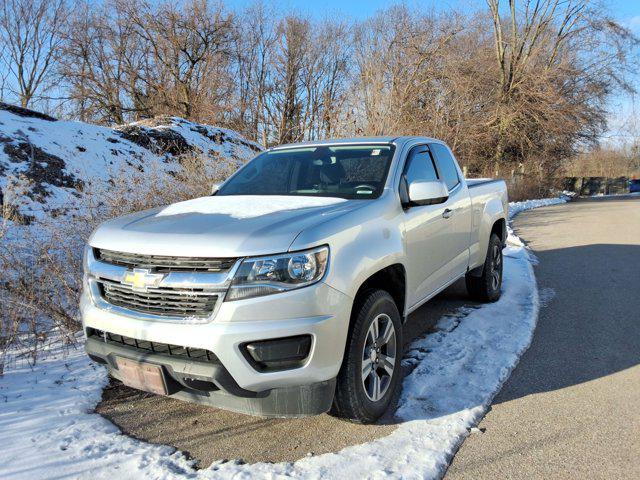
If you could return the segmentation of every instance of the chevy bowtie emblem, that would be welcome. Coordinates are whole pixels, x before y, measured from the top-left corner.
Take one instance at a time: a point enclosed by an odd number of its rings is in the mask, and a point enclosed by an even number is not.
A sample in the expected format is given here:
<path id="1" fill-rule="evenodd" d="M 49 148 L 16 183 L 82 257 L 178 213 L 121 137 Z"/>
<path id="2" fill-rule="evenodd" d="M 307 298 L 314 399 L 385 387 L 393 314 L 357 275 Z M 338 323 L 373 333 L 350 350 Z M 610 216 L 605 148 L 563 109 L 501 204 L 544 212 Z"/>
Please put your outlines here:
<path id="1" fill-rule="evenodd" d="M 122 278 L 122 284 L 131 286 L 134 291 L 147 292 L 149 287 L 158 287 L 165 276 L 165 274 L 153 273 L 148 269 L 134 269 L 126 272 L 125 273 Z"/>

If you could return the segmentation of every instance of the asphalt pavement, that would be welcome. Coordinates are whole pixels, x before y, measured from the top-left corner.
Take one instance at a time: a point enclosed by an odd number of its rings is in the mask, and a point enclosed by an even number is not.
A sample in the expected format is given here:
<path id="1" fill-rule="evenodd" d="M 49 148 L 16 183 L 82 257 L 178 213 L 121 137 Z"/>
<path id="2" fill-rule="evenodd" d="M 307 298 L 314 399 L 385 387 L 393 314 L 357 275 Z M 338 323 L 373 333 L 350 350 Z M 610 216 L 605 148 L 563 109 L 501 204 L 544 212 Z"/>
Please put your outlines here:
<path id="1" fill-rule="evenodd" d="M 515 232 L 527 243 L 540 261 L 535 270 L 543 304 L 532 344 L 494 401 L 491 410 L 480 424 L 480 433 L 470 435 L 459 450 L 447 472 L 446 479 L 469 479 L 640 478 L 640 198 L 620 200 L 608 198 L 578 201 L 563 205 L 541 208 L 522 213 L 515 220 Z"/>

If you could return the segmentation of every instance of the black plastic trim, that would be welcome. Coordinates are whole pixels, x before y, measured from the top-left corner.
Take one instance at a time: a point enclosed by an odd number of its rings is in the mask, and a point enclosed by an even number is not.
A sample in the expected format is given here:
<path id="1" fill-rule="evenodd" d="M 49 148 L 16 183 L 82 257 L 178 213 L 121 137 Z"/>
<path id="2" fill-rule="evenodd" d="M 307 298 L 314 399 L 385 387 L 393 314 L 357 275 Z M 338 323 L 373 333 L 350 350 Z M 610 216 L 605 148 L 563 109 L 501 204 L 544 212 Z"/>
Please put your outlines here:
<path id="1" fill-rule="evenodd" d="M 91 359 L 100 358 L 97 362 L 108 364 L 112 373 L 117 372 L 116 357 L 122 357 L 136 361 L 154 364 L 162 367 L 166 377 L 175 383 L 180 385 L 177 389 L 190 389 L 195 390 L 190 379 L 213 383 L 216 387 L 236 396 L 246 398 L 254 398 L 267 395 L 269 390 L 262 392 L 255 392 L 241 388 L 222 363 L 200 362 L 196 360 L 182 357 L 164 355 L 151 352 L 143 352 L 131 347 L 103 341 L 95 337 L 88 337 L 84 347 Z"/>
<path id="2" fill-rule="evenodd" d="M 241 352 L 254 369 L 260 372 L 267 372 L 280 371 L 298 368 L 304 365 L 311 351 L 312 339 L 310 334 L 301 335 L 263 340 L 247 342 L 240 345 Z"/>
<path id="3" fill-rule="evenodd" d="M 115 366 L 115 356 L 123 356 L 132 359 L 161 365 L 167 374 L 166 381 L 179 387 L 176 392 L 170 391 L 169 396 L 176 399 L 193 402 L 250 415 L 255 415 L 263 417 L 294 418 L 316 415 L 326 412 L 331 408 L 335 392 L 336 378 L 304 385 L 274 388 L 260 392 L 249 392 L 238 387 L 239 391 L 201 390 L 186 387 L 175 381 L 173 375 L 200 380 L 209 378 L 218 385 L 225 385 L 224 371 L 235 384 L 231 376 L 222 365 L 218 366 L 171 357 L 163 357 L 151 354 L 138 356 L 134 351 L 130 356 L 127 350 L 116 345 L 105 344 L 95 339 L 88 339 L 85 345 L 87 352 L 90 356 L 103 359 L 108 362 L 110 373 L 116 378 L 120 378 Z M 211 385 L 200 385 L 208 389 Z"/>

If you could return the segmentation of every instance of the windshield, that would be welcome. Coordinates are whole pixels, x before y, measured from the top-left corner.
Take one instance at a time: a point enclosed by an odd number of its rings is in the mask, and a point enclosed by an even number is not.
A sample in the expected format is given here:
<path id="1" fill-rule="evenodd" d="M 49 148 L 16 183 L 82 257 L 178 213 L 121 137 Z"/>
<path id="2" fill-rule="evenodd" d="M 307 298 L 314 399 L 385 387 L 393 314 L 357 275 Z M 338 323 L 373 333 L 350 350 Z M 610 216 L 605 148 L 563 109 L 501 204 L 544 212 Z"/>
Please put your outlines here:
<path id="1" fill-rule="evenodd" d="M 386 144 L 384 145 L 338 145 L 277 150 L 263 153 L 250 162 L 222 186 L 217 195 L 286 195 L 327 196 L 351 199 L 366 199 L 378 197 L 382 193 L 395 146 Z"/>

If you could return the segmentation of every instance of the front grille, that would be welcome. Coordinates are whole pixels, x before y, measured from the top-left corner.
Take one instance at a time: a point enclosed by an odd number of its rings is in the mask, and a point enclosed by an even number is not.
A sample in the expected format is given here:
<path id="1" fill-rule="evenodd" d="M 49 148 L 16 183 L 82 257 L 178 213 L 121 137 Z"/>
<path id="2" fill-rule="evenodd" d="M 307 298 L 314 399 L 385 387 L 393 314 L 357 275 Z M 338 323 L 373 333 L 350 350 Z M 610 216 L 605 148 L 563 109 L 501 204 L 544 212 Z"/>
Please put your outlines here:
<path id="1" fill-rule="evenodd" d="M 100 278 L 98 284 L 104 300 L 111 304 L 139 312 L 162 316 L 183 317 L 207 317 L 212 315 L 220 294 L 195 288 L 150 288 L 145 292 L 134 291 L 130 286 Z"/>
<path id="2" fill-rule="evenodd" d="M 233 258 L 184 257 L 175 256 L 144 255 L 131 253 L 119 252 L 103 249 L 94 249 L 94 254 L 97 260 L 110 264 L 122 266 L 129 268 L 146 268 L 154 271 L 163 273 L 178 272 L 225 272 L 232 268 L 237 259 Z"/>
<path id="3" fill-rule="evenodd" d="M 215 363 L 219 363 L 219 360 L 214 353 L 204 349 L 192 348 L 156 342 L 145 341 L 100 330 L 87 328 L 87 338 L 93 338 L 110 343 L 126 346 L 141 353 L 152 353 L 177 357 L 188 358 L 194 360 Z"/>

